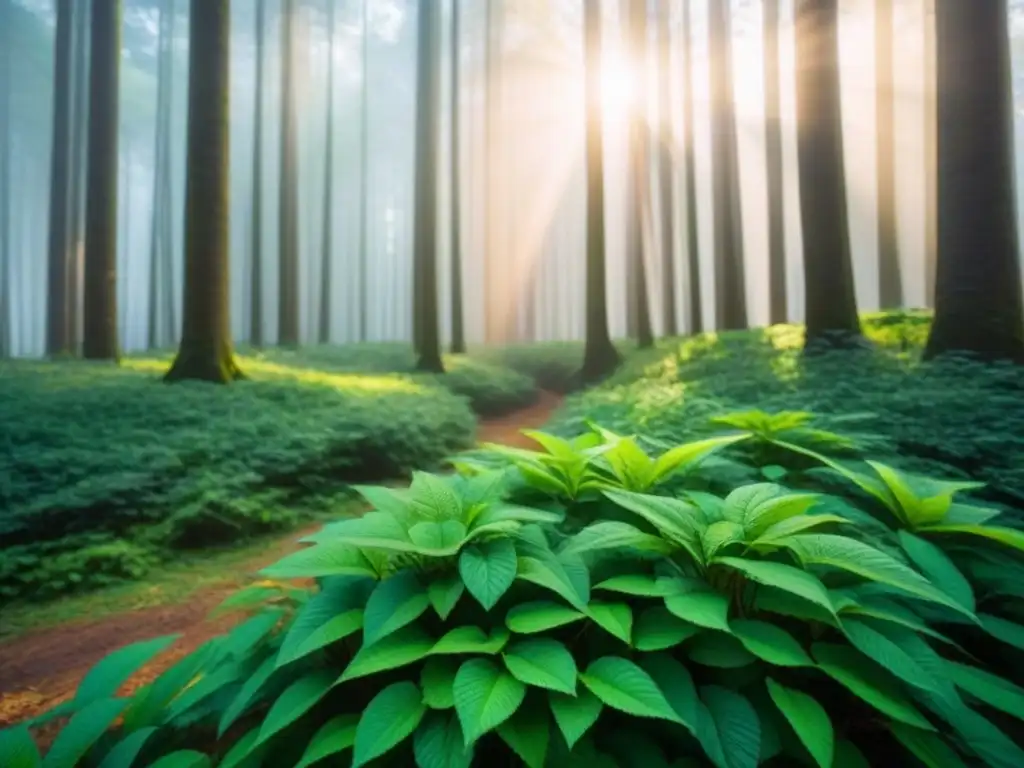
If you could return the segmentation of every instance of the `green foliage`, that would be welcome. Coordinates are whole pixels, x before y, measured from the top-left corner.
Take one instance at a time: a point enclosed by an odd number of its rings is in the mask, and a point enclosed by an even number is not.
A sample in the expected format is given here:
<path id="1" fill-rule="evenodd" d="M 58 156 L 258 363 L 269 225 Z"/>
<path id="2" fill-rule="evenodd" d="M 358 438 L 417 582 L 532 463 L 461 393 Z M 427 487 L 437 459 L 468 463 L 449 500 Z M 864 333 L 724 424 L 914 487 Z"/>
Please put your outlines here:
<path id="1" fill-rule="evenodd" d="M 511 369 L 527 376 L 535 382 L 538 387 L 546 391 L 564 394 L 579 390 L 582 386 L 580 375 L 583 361 L 584 343 L 559 341 L 505 346 L 500 348 L 483 349 L 474 354 L 480 358 Z M 620 354 L 632 348 L 629 343 L 618 343 Z"/>
<path id="2" fill-rule="evenodd" d="M 199 749 L 218 765 L 310 765 L 324 757 L 380 766 L 556 765 L 581 761 L 597 765 L 709 764 L 722 768 L 778 764 L 897 764 L 1010 766 L 1024 764 L 1020 719 L 1024 719 L 1022 547 L 1016 532 L 999 524 L 999 511 L 961 504 L 962 484 L 913 477 L 879 462 L 852 465 L 783 438 L 785 430 L 742 432 L 658 449 L 595 426 L 572 442 L 535 432 L 538 452 L 492 449 L 458 457 L 452 477 L 418 473 L 405 491 L 369 486 L 358 489 L 373 509 L 363 517 L 331 523 L 307 539 L 310 546 L 265 569 L 266 578 L 315 578 L 311 590 L 273 582 L 256 585 L 231 598 L 229 607 L 249 609 L 252 617 L 184 659 L 126 701 L 111 696 L 121 680 L 169 641 L 169 637 L 131 646 L 101 662 L 59 713 L 72 715 L 55 744 L 92 764 L 128 750 L 144 765 L 159 760 L 200 761 Z M 784 464 L 815 464 L 786 471 L 784 481 L 765 482 L 753 459 L 767 442 Z M 0 761 L 31 753 L 18 729 L 0 733 Z M 756 481 L 731 483 L 740 467 Z M 843 439 L 829 440 L 839 453 L 850 452 Z M 103 733 L 122 712 L 124 722 Z"/>

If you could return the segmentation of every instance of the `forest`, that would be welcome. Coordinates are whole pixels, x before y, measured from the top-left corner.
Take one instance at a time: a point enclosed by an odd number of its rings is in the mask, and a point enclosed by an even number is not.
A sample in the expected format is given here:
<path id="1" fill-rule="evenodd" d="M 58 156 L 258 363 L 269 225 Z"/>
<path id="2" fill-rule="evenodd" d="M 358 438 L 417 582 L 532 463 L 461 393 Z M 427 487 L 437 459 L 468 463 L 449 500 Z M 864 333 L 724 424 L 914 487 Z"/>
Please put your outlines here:
<path id="1" fill-rule="evenodd" d="M 1024 0 L 0 0 L 0 768 L 410 768 L 670 768 L 1024 767 L 1024 303 L 1020 235 L 1024 220 Z"/>

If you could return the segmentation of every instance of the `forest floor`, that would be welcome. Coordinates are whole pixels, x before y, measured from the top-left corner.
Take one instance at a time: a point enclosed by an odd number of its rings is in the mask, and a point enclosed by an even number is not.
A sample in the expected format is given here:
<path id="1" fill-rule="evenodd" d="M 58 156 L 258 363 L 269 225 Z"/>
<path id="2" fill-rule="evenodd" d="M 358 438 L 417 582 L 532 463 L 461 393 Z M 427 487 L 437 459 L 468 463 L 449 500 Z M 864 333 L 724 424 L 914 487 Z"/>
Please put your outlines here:
<path id="1" fill-rule="evenodd" d="M 320 523 L 275 540 L 262 540 L 237 551 L 179 562 L 142 581 L 28 610 L 24 616 L 4 616 L 3 633 L 17 635 L 9 640 L 0 639 L 0 728 L 29 719 L 71 698 L 85 673 L 104 656 L 126 644 L 166 634 L 181 633 L 181 637 L 166 652 L 140 670 L 120 689 L 123 696 L 152 681 L 173 663 L 232 626 L 243 617 L 237 613 L 207 619 L 211 611 L 230 594 L 252 579 L 258 570 L 296 549 L 299 539 L 320 528 Z M 543 393 L 534 405 L 500 418 L 480 421 L 477 441 L 531 448 L 532 444 L 519 430 L 541 428 L 561 402 L 561 396 Z M 56 721 L 36 735 L 41 742 L 48 742 L 59 728 Z"/>

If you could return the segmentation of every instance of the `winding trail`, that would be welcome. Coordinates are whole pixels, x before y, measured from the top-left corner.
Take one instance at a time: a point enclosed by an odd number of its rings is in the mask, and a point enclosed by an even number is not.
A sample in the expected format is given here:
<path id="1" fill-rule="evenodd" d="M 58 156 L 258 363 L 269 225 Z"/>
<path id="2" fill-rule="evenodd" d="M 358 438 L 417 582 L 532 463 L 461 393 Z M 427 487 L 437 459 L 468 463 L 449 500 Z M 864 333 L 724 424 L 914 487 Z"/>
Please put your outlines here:
<path id="1" fill-rule="evenodd" d="M 234 583 L 220 587 L 210 587 L 189 595 L 187 602 L 146 608 L 106 616 L 97 621 L 86 618 L 23 634 L 0 645 L 0 729 L 33 717 L 72 697 L 84 674 L 104 656 L 126 644 L 166 634 L 180 633 L 181 637 L 169 649 L 139 671 L 120 690 L 125 695 L 152 681 L 177 660 L 191 652 L 209 639 L 229 629 L 241 616 L 235 612 L 208 621 L 207 616 L 226 596 L 238 589 Z M 477 441 L 529 448 L 532 444 L 519 430 L 541 428 L 561 402 L 561 396 L 543 392 L 534 405 L 500 418 L 483 420 L 478 427 Z M 295 549 L 300 538 L 319 528 L 318 524 L 269 543 L 259 558 L 240 567 L 253 573 Z M 41 745 L 49 742 L 59 729 L 59 721 L 38 730 L 36 736 Z"/>

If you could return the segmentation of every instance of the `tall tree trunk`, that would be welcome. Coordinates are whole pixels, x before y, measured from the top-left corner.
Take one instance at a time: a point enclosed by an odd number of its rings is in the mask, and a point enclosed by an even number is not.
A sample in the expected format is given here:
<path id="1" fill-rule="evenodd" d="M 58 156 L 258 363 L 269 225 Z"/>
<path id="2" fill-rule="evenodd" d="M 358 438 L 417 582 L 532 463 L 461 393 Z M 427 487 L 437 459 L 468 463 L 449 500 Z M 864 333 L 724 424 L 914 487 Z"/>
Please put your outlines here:
<path id="1" fill-rule="evenodd" d="M 497 176 L 495 172 L 497 123 L 496 116 L 497 64 L 500 48 L 496 39 L 499 26 L 500 15 L 494 6 L 499 0 L 484 0 L 484 82 L 482 91 L 483 141 L 483 189 L 484 201 L 482 214 L 483 244 L 483 274 L 485 342 L 492 343 L 502 338 L 505 318 L 500 309 L 494 309 L 503 305 L 498 296 L 500 272 L 496 257 L 496 194 Z"/>
<path id="2" fill-rule="evenodd" d="M 89 125 L 86 212 L 83 356 L 88 359 L 118 360 L 118 340 L 117 283 L 118 135 L 119 129 L 119 69 L 121 50 L 121 0 L 93 0 L 92 7 Z"/>
<path id="3" fill-rule="evenodd" d="M 936 2 L 938 97 L 938 257 L 935 319 L 926 348 L 925 358 L 951 352 L 967 352 L 986 358 L 1024 362 L 1024 328 L 1015 191 L 1012 75 L 1006 0 L 990 0 L 986 3 Z"/>
<path id="4" fill-rule="evenodd" d="M 11 67 L 13 62 L 11 32 L 11 0 L 0 0 L 0 358 L 9 356 L 11 346 L 9 317 L 10 305 L 11 218 L 10 213 L 11 167 Z"/>
<path id="5" fill-rule="evenodd" d="M 185 259 L 184 308 L 182 340 L 176 359 L 165 377 L 167 381 L 190 380 L 226 383 L 243 377 L 233 357 L 230 326 L 229 296 L 229 188 L 230 0 L 191 0 L 189 71 L 188 147 L 186 160 Z"/>
<path id="6" fill-rule="evenodd" d="M 876 0 L 875 8 L 877 167 L 878 267 L 879 302 L 882 309 L 901 308 L 904 302 L 897 227 L 895 166 L 894 81 L 893 61 L 894 52 L 892 0 Z"/>
<path id="7" fill-rule="evenodd" d="M 635 314 L 637 344 L 641 348 L 650 348 L 654 342 L 646 271 L 645 230 L 650 209 L 649 146 L 647 139 L 647 93 L 644 84 L 646 80 L 647 30 L 647 0 L 629 0 L 629 22 L 630 56 L 637 75 L 633 78 L 637 85 L 636 103 L 630 121 L 629 173 L 630 177 L 629 246 L 628 257 L 634 262 L 632 288 L 634 295 L 633 306 Z"/>
<path id="8" fill-rule="evenodd" d="M 682 11 L 683 65 L 683 91 L 684 115 L 682 140 L 685 158 L 685 185 L 686 193 L 688 281 L 689 285 L 688 332 L 696 335 L 704 331 L 699 242 L 696 175 L 694 141 L 694 108 L 693 85 L 693 40 L 691 28 L 691 11 L 690 0 L 684 0 Z"/>
<path id="9" fill-rule="evenodd" d="M 415 156 L 414 259 L 417 266 L 414 290 L 419 296 L 418 313 L 414 312 L 413 323 L 420 328 L 417 370 L 444 373 L 441 352 L 437 288 L 437 217 L 438 143 L 440 108 L 440 49 L 438 43 L 440 28 L 439 4 L 435 2 L 419 4 L 417 62 Z"/>
<path id="10" fill-rule="evenodd" d="M 937 183 L 937 120 L 936 19 L 935 0 L 924 0 L 923 17 L 924 25 L 923 80 L 924 130 L 923 150 L 924 154 L 924 204 L 925 208 L 924 223 L 925 231 L 924 246 L 925 268 L 925 306 L 934 307 L 936 286 L 937 244 L 937 204 L 938 200 Z"/>
<path id="11" fill-rule="evenodd" d="M 711 84 L 712 120 L 713 203 L 714 211 L 716 311 L 716 327 L 721 330 L 747 328 L 742 227 L 742 208 L 739 197 L 739 177 L 732 65 L 731 12 L 729 2 L 715 2 L 708 6 L 709 42 L 709 67 Z"/>
<path id="12" fill-rule="evenodd" d="M 769 324 L 784 323 L 788 321 L 788 306 L 784 211 L 783 149 L 781 114 L 779 41 L 779 0 L 764 0 L 764 43 L 766 146 L 766 169 L 769 239 Z"/>
<path id="13" fill-rule="evenodd" d="M 365 342 L 368 338 L 368 296 L 369 288 L 368 221 L 369 135 L 369 95 L 368 76 L 370 28 L 369 23 L 369 0 L 363 0 L 362 7 L 361 83 L 360 128 L 360 194 L 358 267 L 359 273 L 359 310 L 358 324 L 360 341 Z"/>
<path id="14" fill-rule="evenodd" d="M 266 21 L 266 0 L 256 0 L 256 51 L 254 138 L 252 161 L 253 184 L 251 206 L 251 230 L 250 237 L 252 242 L 249 315 L 249 335 L 251 346 L 258 348 L 264 344 L 263 324 L 263 149 L 264 85 Z"/>
<path id="15" fill-rule="evenodd" d="M 459 0 L 452 0 L 451 55 L 451 145 L 450 149 L 451 205 L 451 334 L 451 352 L 456 353 L 466 353 L 464 322 L 462 266 L 461 193 L 460 156 L 460 98 L 461 94 L 460 61 L 461 42 Z"/>
<path id="16" fill-rule="evenodd" d="M 164 195 L 170 170 L 170 133 L 172 60 L 174 0 L 164 0 L 159 10 L 158 67 L 156 126 L 154 142 L 154 163 L 150 250 L 149 302 L 148 325 L 148 348 L 155 349 L 161 345 L 160 318 L 161 298 L 166 296 L 167 285 L 161 291 L 161 278 L 163 274 L 163 262 L 172 258 L 164 234 L 166 228 L 165 221 L 170 215 L 171 198 Z"/>
<path id="17" fill-rule="evenodd" d="M 281 14 L 281 115 L 279 205 L 279 277 L 278 344 L 284 346 L 297 346 L 299 342 L 298 223 L 297 108 L 295 96 L 294 15 L 294 0 L 283 0 Z"/>
<path id="18" fill-rule="evenodd" d="M 319 342 L 325 344 L 330 341 L 331 301 L 332 290 L 333 212 L 334 126 L 334 48 L 335 26 L 335 0 L 327 0 L 328 40 L 327 116 L 326 123 L 325 171 L 324 186 L 320 285 L 321 289 L 318 337 Z"/>
<path id="19" fill-rule="evenodd" d="M 661 211 L 660 223 L 662 274 L 662 299 L 663 333 L 666 337 L 678 335 L 677 305 L 675 288 L 676 280 L 674 237 L 674 216 L 673 173 L 671 148 L 672 142 L 670 59 L 670 4 L 664 3 L 658 6 L 657 39 L 658 103 L 659 124 L 657 133 L 658 147 L 658 176 Z"/>
<path id="20" fill-rule="evenodd" d="M 54 77 L 49 206 L 46 354 L 50 356 L 64 355 L 70 352 L 67 290 L 68 286 L 69 254 L 68 220 L 69 206 L 69 136 L 71 101 L 70 83 L 72 62 L 71 57 L 72 7 L 71 0 L 58 0 L 56 7 L 56 26 L 54 48 Z"/>
<path id="21" fill-rule="evenodd" d="M 73 41 L 74 53 L 73 76 L 73 117 L 71 121 L 71 161 L 69 243 L 69 264 L 68 309 L 70 343 L 74 353 L 80 351 L 83 331 L 83 317 L 82 308 L 84 273 L 84 229 L 83 225 L 87 162 L 86 148 L 88 132 L 91 0 L 78 0 L 74 5 L 74 22 Z"/>
<path id="22" fill-rule="evenodd" d="M 601 64 L 602 60 L 602 24 L 600 4 L 588 2 L 584 6 L 584 39 L 586 151 L 586 316 L 584 361 L 580 375 L 583 384 L 593 383 L 607 376 L 619 365 L 619 355 L 610 338 L 607 316 L 607 298 L 603 122 L 601 90 L 602 86 Z"/>

